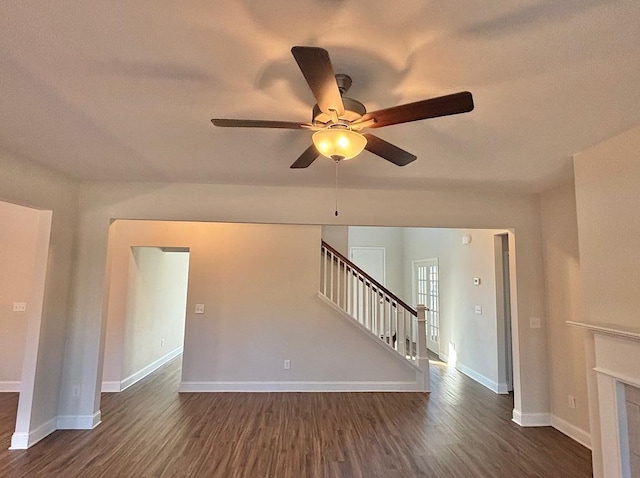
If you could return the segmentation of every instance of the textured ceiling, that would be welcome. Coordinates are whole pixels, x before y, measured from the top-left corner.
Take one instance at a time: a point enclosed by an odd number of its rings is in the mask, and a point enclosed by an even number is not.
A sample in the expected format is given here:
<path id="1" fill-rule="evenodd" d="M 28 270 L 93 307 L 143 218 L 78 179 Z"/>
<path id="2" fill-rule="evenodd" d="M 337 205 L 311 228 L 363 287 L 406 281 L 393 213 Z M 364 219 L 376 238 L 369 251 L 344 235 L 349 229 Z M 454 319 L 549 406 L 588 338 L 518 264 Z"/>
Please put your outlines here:
<path id="1" fill-rule="evenodd" d="M 354 80 L 348 95 L 360 100 L 371 110 L 465 90 L 473 92 L 476 107 L 472 113 L 387 127 L 375 134 L 419 156 L 417 161 L 401 169 L 367 152 L 339 168 L 343 187 L 409 188 L 462 186 L 536 192 L 571 177 L 571 155 L 640 123 L 640 2 L 603 0 L 507 1 L 346 0 L 252 1 L 54 1 L 3 0 L 0 4 L 0 149 L 74 177 L 87 180 L 170 181 L 311 186 L 332 186 L 334 173 L 332 161 L 320 159 L 307 169 L 291 170 L 289 166 L 310 143 L 310 131 L 213 128 L 211 117 L 309 121 L 314 100 L 289 50 L 294 45 L 324 46 L 330 53 L 335 71 L 349 74 Z"/>

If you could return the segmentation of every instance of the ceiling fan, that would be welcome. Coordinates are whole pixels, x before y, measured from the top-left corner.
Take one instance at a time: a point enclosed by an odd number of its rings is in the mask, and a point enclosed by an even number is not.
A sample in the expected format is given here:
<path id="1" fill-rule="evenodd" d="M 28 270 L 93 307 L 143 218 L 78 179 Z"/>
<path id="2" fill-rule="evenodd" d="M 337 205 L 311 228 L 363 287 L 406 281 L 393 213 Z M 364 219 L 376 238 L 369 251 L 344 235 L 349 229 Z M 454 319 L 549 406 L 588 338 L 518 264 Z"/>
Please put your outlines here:
<path id="1" fill-rule="evenodd" d="M 313 142 L 290 167 L 295 168 L 307 168 L 321 154 L 337 162 L 355 157 L 365 149 L 399 166 L 404 166 L 415 160 L 416 156 L 370 133 L 360 133 L 367 128 L 378 128 L 408 122 L 468 112 L 474 109 L 472 94 L 466 91 L 383 109 L 367 113 L 365 106 L 357 100 L 343 96 L 351 86 L 352 80 L 347 74 L 335 74 L 327 50 L 318 47 L 294 46 L 291 51 L 317 102 L 313 109 L 311 123 L 303 123 L 280 121 L 233 119 L 211 119 L 214 125 L 220 127 L 242 127 L 296 129 L 302 129 L 315 131 L 312 137 Z"/>

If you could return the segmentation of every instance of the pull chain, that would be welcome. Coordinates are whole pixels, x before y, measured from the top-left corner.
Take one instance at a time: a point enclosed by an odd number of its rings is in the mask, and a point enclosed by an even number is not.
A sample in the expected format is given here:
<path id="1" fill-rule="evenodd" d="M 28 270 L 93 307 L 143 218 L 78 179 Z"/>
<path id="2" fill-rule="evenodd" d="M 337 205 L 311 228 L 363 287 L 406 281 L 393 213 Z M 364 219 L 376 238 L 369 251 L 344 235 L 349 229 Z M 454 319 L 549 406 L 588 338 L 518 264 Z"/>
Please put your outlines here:
<path id="1" fill-rule="evenodd" d="M 335 169 L 335 214 L 336 218 L 339 215 L 338 210 L 338 170 L 339 160 L 336 160 L 335 163 L 336 168 Z"/>

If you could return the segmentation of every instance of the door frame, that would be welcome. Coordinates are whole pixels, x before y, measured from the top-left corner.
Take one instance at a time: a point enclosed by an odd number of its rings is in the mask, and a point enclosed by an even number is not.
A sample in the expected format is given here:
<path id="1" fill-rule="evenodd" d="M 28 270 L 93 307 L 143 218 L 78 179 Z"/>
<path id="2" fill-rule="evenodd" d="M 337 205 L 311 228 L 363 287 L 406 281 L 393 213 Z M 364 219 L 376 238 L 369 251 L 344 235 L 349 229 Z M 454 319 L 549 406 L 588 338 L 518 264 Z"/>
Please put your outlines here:
<path id="1" fill-rule="evenodd" d="M 498 355 L 498 393 L 505 394 L 514 390 L 514 362 L 512 316 L 512 305 L 511 298 L 513 294 L 511 287 L 511 265 L 509 239 L 508 233 L 494 234 L 494 248 L 496 291 L 496 315 Z"/>

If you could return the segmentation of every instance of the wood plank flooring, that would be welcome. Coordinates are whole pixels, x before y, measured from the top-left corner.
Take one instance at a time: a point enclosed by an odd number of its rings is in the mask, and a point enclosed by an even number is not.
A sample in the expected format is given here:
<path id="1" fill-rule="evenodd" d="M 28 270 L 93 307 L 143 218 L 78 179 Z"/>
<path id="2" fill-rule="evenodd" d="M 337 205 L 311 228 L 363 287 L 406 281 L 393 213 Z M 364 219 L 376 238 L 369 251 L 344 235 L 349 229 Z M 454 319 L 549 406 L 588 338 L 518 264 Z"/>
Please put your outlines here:
<path id="1" fill-rule="evenodd" d="M 552 428 L 521 428 L 511 421 L 512 397 L 496 395 L 459 372 L 436 362 L 432 364 L 432 393 L 202 393 L 178 394 L 180 358 L 122 393 L 102 394 L 103 423 L 93 431 L 58 431 L 28 450 L 7 451 L 15 423 L 17 394 L 0 393 L 0 478 L 32 477 L 134 477 L 191 477 L 250 478 L 353 477 L 369 478 L 412 477 L 519 477 L 591 477 L 591 458 L 588 450 Z"/>

